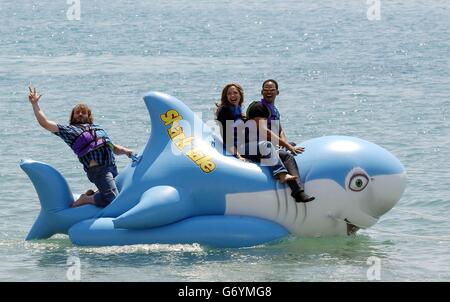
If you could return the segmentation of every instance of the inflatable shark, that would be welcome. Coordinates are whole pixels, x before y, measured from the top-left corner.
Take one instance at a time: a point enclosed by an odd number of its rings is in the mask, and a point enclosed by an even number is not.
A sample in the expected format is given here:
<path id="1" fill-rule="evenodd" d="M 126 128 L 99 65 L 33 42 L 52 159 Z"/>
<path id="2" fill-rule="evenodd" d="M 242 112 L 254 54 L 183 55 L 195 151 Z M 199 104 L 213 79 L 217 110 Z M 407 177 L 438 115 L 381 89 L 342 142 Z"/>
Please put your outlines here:
<path id="1" fill-rule="evenodd" d="M 74 197 L 64 177 L 50 165 L 32 160 L 22 160 L 21 166 L 33 183 L 41 203 L 41 211 L 26 240 L 47 238 L 57 233 L 68 234 L 73 244 L 95 246 L 163 243 L 167 244 L 184 243 L 196 243 L 216 247 L 237 247 L 252 246 L 278 240 L 290 235 L 303 236 L 319 236 L 352 235 L 359 229 L 369 228 L 398 202 L 405 188 L 406 176 L 404 168 L 398 159 L 382 147 L 358 138 L 343 136 L 329 136 L 312 139 L 302 143 L 306 150 L 295 157 L 299 166 L 306 193 L 317 198 L 309 203 L 296 203 L 291 196 L 289 187 L 274 180 L 268 168 L 255 163 L 245 163 L 222 153 L 222 140 L 191 111 L 185 104 L 173 97 L 162 93 L 150 92 L 144 98 L 151 120 L 151 135 L 141 154 L 118 175 L 116 181 L 120 193 L 112 203 L 104 208 L 88 205 L 70 209 Z"/>

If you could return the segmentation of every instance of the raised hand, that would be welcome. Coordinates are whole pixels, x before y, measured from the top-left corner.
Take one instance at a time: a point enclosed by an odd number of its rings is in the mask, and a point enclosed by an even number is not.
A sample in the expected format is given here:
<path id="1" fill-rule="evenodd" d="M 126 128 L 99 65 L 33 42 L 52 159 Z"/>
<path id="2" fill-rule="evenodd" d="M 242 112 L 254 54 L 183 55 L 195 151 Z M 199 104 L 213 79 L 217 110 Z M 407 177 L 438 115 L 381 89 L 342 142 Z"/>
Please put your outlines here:
<path id="1" fill-rule="evenodd" d="M 37 93 L 36 88 L 29 87 L 29 93 L 28 97 L 31 104 L 37 104 L 40 99 L 42 96 Z"/>

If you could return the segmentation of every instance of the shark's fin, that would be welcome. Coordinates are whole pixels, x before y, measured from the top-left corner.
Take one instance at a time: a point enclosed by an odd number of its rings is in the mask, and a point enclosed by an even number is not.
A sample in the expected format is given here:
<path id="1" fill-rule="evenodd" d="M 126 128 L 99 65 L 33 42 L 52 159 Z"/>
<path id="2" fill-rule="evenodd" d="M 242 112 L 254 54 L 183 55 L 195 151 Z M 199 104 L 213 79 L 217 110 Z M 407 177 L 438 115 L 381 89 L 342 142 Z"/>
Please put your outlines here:
<path id="1" fill-rule="evenodd" d="M 69 208 L 74 199 L 70 189 L 64 177 L 55 169 L 49 165 L 41 162 L 30 160 L 21 160 L 20 166 L 28 176 L 32 182 L 38 195 L 41 205 L 42 210 L 46 212 L 57 212 Z"/>
<path id="2" fill-rule="evenodd" d="M 146 191 L 142 196 L 138 204 L 117 218 L 113 219 L 114 226 L 117 228 L 128 229 L 142 229 L 151 228 L 168 224 L 178 221 L 190 216 L 192 211 L 191 209 L 192 205 L 188 194 L 183 194 L 183 192 L 171 186 L 156 186 Z"/>
<path id="3" fill-rule="evenodd" d="M 56 233 L 56 231 L 53 223 L 50 217 L 43 211 L 41 211 L 34 224 L 33 225 L 26 238 L 26 240 L 43 239 L 45 239 L 50 237 Z"/>
<path id="4" fill-rule="evenodd" d="M 151 134 L 145 146 L 133 162 L 123 169 L 116 178 L 117 187 L 121 193 L 138 181 L 153 167 L 155 161 L 162 162 L 169 162 L 173 163 L 186 160 L 186 156 L 179 156 L 193 146 L 199 147 L 205 154 L 216 153 L 215 148 L 221 143 L 211 127 L 203 123 L 202 119 L 181 101 L 174 97 L 163 93 L 151 91 L 144 96 L 144 101 L 150 117 L 151 127 Z M 102 217 L 116 217 L 125 212 L 135 205 L 127 200 L 134 193 L 126 193 L 124 197 L 120 196 L 99 215 Z"/>
<path id="5" fill-rule="evenodd" d="M 47 164 L 30 160 L 22 160 L 20 166 L 29 177 L 33 184 L 38 195 L 41 205 L 41 211 L 29 233 L 25 240 L 41 239 L 50 238 L 53 234 L 57 233 L 57 228 L 51 218 L 51 214 L 69 208 L 69 206 L 73 201 L 73 196 L 67 183 L 63 176 L 54 168 Z"/>
<path id="6" fill-rule="evenodd" d="M 74 199 L 70 189 L 64 177 L 55 169 L 50 165 L 40 162 L 29 160 L 22 160 L 20 166 L 30 178 L 37 192 L 41 205 L 41 211 L 29 233 L 25 240 L 43 239 L 48 238 L 57 233 L 67 233 L 68 229 L 74 224 L 85 219 L 91 218 L 97 214 L 100 209 L 92 205 L 87 205 L 76 208 L 69 208 Z"/>
<path id="7" fill-rule="evenodd" d="M 212 129 L 203 122 L 201 117 L 197 116 L 194 112 L 181 101 L 174 97 L 163 93 L 155 92 L 149 92 L 143 97 L 150 116 L 151 122 L 151 136 L 142 153 L 142 159 L 138 165 L 147 166 L 146 162 L 158 157 L 172 140 L 171 137 L 177 141 L 179 146 L 186 143 L 191 138 L 195 138 L 198 144 L 201 141 L 213 146 L 215 145 L 216 139 Z"/>

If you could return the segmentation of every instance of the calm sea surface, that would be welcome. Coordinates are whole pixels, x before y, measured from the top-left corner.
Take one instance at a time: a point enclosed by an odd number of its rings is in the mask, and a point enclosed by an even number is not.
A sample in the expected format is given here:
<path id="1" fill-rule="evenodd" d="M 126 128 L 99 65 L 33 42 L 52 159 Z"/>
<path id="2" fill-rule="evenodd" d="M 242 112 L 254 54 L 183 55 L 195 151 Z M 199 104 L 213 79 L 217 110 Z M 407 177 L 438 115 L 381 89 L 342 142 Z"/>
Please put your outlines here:
<path id="1" fill-rule="evenodd" d="M 0 0 L 0 281 L 66 281 L 69 257 L 76 256 L 81 260 L 81 281 L 366 281 L 371 259 L 379 259 L 381 281 L 450 281 L 450 1 L 380 1 L 380 20 L 369 21 L 366 14 L 370 6 L 365 0 L 337 1 L 276 1 L 257 0 L 187 1 L 81 1 L 81 20 L 68 20 L 67 13 L 70 6 L 63 0 L 50 1 Z M 289 140 L 298 142 L 319 136 L 336 134 L 356 136 L 376 143 L 389 150 L 401 160 L 408 173 L 408 188 L 399 203 L 372 228 L 359 232 L 355 238 L 290 238 L 278 243 L 243 249 L 212 249 L 197 245 L 144 245 L 124 247 L 86 248 L 73 246 L 65 235 L 55 236 L 48 240 L 28 242 L 24 239 L 40 209 L 36 193 L 30 181 L 19 167 L 20 158 L 30 158 L 49 163 L 64 175 L 74 192 L 81 192 L 90 186 L 76 158 L 64 143 L 38 126 L 26 96 L 30 82 L 42 91 L 41 106 L 50 120 L 65 123 L 74 104 L 86 101 L 93 109 L 96 121 L 104 126 L 116 142 L 138 150 L 144 146 L 151 131 L 149 120 L 142 98 L 146 91 L 155 90 L 171 94 L 183 101 L 207 121 L 213 118 L 214 106 L 224 85 L 232 80 L 241 83 L 246 91 L 246 104 L 258 98 L 262 81 L 269 77 L 278 79 L 281 93 L 277 101 Z M 121 157 L 117 161 L 120 169 L 128 165 L 128 159 Z"/>

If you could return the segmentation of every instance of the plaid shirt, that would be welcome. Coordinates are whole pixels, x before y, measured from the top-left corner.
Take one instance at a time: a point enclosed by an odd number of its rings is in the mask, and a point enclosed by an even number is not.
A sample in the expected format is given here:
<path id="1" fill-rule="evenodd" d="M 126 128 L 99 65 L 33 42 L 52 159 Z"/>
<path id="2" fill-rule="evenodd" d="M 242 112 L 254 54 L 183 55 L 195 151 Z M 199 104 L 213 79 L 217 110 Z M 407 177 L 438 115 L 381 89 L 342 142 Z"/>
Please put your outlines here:
<path id="1" fill-rule="evenodd" d="M 111 148 L 112 142 L 105 130 L 104 130 L 98 125 L 93 124 L 89 126 L 94 129 L 99 137 L 102 137 L 108 143 L 90 152 L 83 156 L 78 158 L 82 164 L 85 171 L 87 172 L 88 167 L 91 160 L 95 160 L 99 165 L 115 165 L 115 158 Z M 56 135 L 63 139 L 71 148 L 76 139 L 83 131 L 81 127 L 77 125 L 63 125 L 57 124 L 59 131 L 54 133 Z"/>

